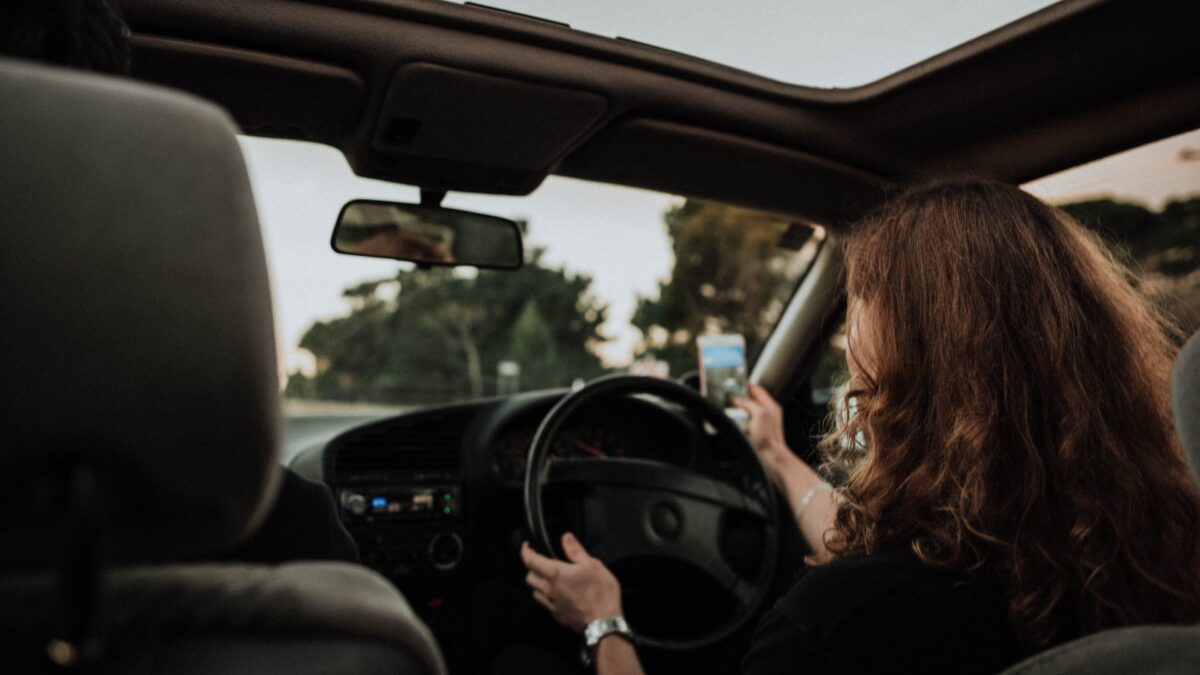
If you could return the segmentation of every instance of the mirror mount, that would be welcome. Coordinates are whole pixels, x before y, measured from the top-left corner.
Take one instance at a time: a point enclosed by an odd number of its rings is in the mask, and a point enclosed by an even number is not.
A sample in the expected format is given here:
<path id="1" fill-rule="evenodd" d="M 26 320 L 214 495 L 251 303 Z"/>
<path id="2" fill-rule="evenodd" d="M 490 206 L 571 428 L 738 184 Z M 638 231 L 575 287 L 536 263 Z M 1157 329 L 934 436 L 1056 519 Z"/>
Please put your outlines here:
<path id="1" fill-rule="evenodd" d="M 448 191 L 444 190 L 420 189 L 420 205 L 424 207 L 433 208 L 440 207 Z"/>
<path id="2" fill-rule="evenodd" d="M 423 207 L 434 208 L 439 208 L 447 193 L 445 190 L 441 190 L 421 188 L 419 204 Z M 414 261 L 417 269 L 423 271 L 428 271 L 434 267 L 430 262 Z"/>

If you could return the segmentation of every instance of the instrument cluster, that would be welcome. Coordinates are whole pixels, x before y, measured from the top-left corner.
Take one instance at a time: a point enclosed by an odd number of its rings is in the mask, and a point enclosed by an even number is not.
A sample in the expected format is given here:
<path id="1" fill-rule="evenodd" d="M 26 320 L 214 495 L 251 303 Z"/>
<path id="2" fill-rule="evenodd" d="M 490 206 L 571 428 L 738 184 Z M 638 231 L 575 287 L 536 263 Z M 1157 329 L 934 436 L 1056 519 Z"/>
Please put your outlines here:
<path id="1" fill-rule="evenodd" d="M 643 415 L 614 416 L 603 421 L 583 419 L 560 430 L 550 451 L 550 458 L 564 457 L 631 458 L 656 460 L 674 464 L 686 464 L 690 459 L 685 443 L 680 443 L 664 430 L 663 425 L 654 423 Z M 490 466 L 493 477 L 502 483 L 517 485 L 523 481 L 529 449 L 541 419 L 522 421 L 500 434 L 490 448 Z"/>

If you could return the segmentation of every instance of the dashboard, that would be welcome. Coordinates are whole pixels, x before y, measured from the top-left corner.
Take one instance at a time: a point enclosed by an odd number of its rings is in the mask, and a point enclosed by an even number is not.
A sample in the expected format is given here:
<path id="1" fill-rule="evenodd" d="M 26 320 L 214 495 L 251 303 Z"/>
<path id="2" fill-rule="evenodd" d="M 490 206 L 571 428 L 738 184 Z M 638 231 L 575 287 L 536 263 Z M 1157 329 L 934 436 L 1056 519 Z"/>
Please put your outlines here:
<path id="1" fill-rule="evenodd" d="M 343 522 L 357 543 L 362 563 L 395 582 L 437 636 L 454 672 L 478 670 L 469 663 L 454 663 L 481 651 L 471 619 L 497 603 L 480 595 L 521 578 L 517 552 L 526 535 L 521 489 L 529 447 L 543 418 L 567 392 L 560 390 L 426 409 L 360 424 L 300 453 L 290 464 L 301 475 L 326 482 L 332 489 Z M 633 395 L 578 410 L 566 427 L 561 429 L 551 451 L 551 457 L 618 457 L 646 459 L 691 466 L 706 436 L 677 408 L 654 397 Z M 530 615 L 529 624 L 548 620 L 543 611 Z"/>

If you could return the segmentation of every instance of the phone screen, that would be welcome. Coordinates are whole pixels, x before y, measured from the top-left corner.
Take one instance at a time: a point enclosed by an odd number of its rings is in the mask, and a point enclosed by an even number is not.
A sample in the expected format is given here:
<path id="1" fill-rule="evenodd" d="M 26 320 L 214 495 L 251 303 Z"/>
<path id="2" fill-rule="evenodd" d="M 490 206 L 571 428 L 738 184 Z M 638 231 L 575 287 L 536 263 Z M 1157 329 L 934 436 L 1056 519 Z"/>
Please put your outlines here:
<path id="1" fill-rule="evenodd" d="M 697 337 L 702 393 L 720 408 L 727 409 L 733 407 L 732 399 L 747 397 L 747 374 L 745 341 L 742 335 L 732 334 L 706 335 Z"/>

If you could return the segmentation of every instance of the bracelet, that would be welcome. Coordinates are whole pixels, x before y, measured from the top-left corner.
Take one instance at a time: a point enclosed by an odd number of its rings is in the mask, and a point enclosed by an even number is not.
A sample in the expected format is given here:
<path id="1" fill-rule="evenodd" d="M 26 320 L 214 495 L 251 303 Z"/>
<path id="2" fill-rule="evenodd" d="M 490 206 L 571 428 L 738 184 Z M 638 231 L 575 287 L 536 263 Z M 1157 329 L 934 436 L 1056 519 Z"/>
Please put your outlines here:
<path id="1" fill-rule="evenodd" d="M 802 497 L 793 517 L 798 521 L 811 502 L 815 495 L 819 492 L 831 491 L 834 489 L 828 482 L 822 481 L 820 483 L 808 489 Z"/>

